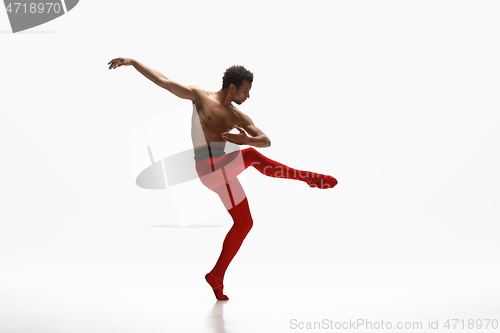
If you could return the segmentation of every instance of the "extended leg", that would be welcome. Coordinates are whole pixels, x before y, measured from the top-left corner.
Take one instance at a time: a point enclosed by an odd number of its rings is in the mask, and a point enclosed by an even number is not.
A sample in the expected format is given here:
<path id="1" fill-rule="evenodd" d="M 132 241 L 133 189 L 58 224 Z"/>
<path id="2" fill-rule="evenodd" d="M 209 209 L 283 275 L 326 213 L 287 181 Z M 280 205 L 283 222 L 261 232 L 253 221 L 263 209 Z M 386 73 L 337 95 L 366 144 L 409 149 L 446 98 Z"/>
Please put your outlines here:
<path id="1" fill-rule="evenodd" d="M 219 186 L 238 175 L 247 168 L 251 166 L 263 174 L 270 177 L 292 179 L 304 181 L 311 187 L 317 187 L 323 189 L 331 188 L 337 185 L 337 180 L 332 176 L 294 169 L 271 159 L 265 156 L 253 148 L 249 147 L 240 151 L 224 155 L 218 158 L 207 159 L 197 164 L 197 171 L 203 183 L 210 188 Z"/>
<path id="2" fill-rule="evenodd" d="M 268 158 L 253 148 L 249 147 L 241 151 L 242 152 L 245 168 L 252 166 L 264 175 L 277 178 L 283 178 L 299 180 L 306 182 L 311 187 L 317 187 L 325 189 L 334 187 L 338 182 L 334 177 L 307 171 L 296 170 L 278 162 Z"/>

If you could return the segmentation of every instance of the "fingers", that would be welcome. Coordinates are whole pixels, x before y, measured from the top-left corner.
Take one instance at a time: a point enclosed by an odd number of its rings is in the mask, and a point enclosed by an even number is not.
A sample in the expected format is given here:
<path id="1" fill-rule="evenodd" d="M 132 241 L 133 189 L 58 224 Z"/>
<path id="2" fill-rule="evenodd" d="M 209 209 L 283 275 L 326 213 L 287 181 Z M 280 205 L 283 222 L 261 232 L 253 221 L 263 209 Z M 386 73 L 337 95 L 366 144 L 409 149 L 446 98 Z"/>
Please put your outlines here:
<path id="1" fill-rule="evenodd" d="M 234 134 L 225 132 L 225 133 L 222 134 L 222 138 L 226 141 L 236 144 L 240 145 L 245 143 L 244 142 L 243 137 L 242 138 L 241 134 Z"/>
<path id="2" fill-rule="evenodd" d="M 109 67 L 109 69 L 113 69 L 119 67 L 123 65 L 124 59 L 119 57 L 112 60 L 108 63 Z"/>
<path id="3" fill-rule="evenodd" d="M 236 128 L 239 132 L 240 130 L 240 134 L 244 132 L 241 131 L 241 127 L 237 126 L 239 125 L 235 125 L 230 129 Z"/>
<path id="4" fill-rule="evenodd" d="M 244 129 L 242 129 L 239 125 L 235 125 L 236 129 L 239 130 L 240 133 L 245 133 Z"/>
<path id="5" fill-rule="evenodd" d="M 235 143 L 234 140 L 237 138 L 237 134 L 234 134 L 225 132 L 222 134 L 222 138 L 227 141 Z"/>
<path id="6" fill-rule="evenodd" d="M 110 64 L 109 69 L 113 69 L 116 68 L 117 64 L 117 60 L 115 59 L 114 59 L 109 63 L 107 64 Z"/>

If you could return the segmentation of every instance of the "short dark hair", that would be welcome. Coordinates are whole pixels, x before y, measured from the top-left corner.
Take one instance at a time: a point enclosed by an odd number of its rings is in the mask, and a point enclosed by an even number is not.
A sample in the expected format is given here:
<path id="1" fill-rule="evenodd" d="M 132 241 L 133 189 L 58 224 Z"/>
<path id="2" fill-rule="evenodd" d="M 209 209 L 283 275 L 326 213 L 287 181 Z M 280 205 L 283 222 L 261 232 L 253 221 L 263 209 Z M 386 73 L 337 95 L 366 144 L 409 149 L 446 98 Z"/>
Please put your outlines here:
<path id="1" fill-rule="evenodd" d="M 251 84 L 253 81 L 253 73 L 249 71 L 242 66 L 234 65 L 228 68 L 227 68 L 224 74 L 223 78 L 223 82 L 222 89 L 228 88 L 232 82 L 238 89 L 242 85 L 244 80 L 248 80 Z"/>

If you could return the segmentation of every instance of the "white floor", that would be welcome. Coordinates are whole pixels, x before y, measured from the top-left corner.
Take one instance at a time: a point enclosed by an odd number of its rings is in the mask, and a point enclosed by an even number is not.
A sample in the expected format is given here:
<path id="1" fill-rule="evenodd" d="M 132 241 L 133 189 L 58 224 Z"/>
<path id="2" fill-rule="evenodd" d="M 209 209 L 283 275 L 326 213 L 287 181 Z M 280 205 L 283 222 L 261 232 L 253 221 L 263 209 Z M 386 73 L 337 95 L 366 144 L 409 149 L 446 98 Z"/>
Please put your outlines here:
<path id="1" fill-rule="evenodd" d="M 441 331 L 447 319 L 474 320 L 500 319 L 500 289 L 497 282 L 499 275 L 492 265 L 471 256 L 406 256 L 378 257 L 342 256 L 329 258 L 300 256 L 294 259 L 273 255 L 256 257 L 250 250 L 242 249 L 228 270 L 225 290 L 230 300 L 217 302 L 203 277 L 210 265 L 213 251 L 189 252 L 189 238 L 195 233 L 205 233 L 216 238 L 226 232 L 220 228 L 151 228 L 147 230 L 153 234 L 163 233 L 164 238 L 177 238 L 178 253 L 163 253 L 163 260 L 139 258 L 112 260 L 108 258 L 59 262 L 59 268 L 55 260 L 40 260 L 29 266 L 1 272 L 0 285 L 0 333 L 133 332 L 259 332 L 332 331 L 336 325 L 358 322 L 357 331 L 374 331 L 377 324 L 422 323 L 421 331 L 428 331 L 429 322 L 439 320 Z M 306 329 L 315 322 L 319 322 L 324 326 Z M 248 248 L 257 245 L 248 238 Z M 396 329 L 392 331 L 418 331 L 415 329 Z M 366 329 L 367 322 L 371 323 L 373 329 Z M 461 321 L 453 332 L 460 331 Z M 184 240 L 186 248 L 179 246 Z"/>

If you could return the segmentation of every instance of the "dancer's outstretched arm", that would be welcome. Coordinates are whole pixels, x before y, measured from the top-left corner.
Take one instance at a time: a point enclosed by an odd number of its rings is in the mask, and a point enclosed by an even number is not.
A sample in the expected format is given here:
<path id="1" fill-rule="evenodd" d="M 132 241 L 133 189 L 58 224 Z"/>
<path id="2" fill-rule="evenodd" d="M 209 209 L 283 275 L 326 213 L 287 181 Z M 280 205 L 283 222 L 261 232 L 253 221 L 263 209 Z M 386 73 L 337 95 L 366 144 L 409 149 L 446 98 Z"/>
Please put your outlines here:
<path id="1" fill-rule="evenodd" d="M 128 58 L 123 58 L 119 57 L 112 60 L 108 63 L 110 65 L 109 69 L 113 69 L 122 66 L 128 66 L 132 65 L 136 69 L 142 74 L 154 83 L 163 88 L 167 90 L 178 97 L 184 99 L 188 99 L 194 102 L 196 98 L 196 95 L 193 90 L 198 87 L 192 86 L 188 86 L 184 85 L 172 80 L 168 79 L 165 75 L 158 71 L 154 69 L 148 67 L 138 61 L 134 59 Z"/>

